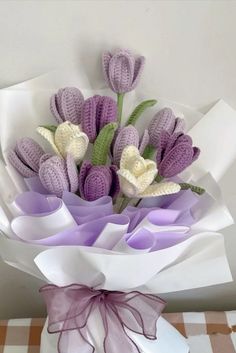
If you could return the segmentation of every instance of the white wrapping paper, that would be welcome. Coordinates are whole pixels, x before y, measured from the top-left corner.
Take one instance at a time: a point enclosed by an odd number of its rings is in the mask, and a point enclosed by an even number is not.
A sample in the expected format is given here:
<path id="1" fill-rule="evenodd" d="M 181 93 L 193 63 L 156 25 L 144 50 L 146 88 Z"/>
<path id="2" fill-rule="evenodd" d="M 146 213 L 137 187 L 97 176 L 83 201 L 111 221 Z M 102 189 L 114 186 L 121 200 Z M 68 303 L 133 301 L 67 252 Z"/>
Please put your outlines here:
<path id="1" fill-rule="evenodd" d="M 44 245 L 26 243 L 14 240 L 13 230 L 19 230 L 25 221 L 30 224 L 28 230 L 34 239 L 40 238 L 43 230 L 49 236 L 60 229 L 74 226 L 74 221 L 65 210 L 67 223 L 56 224 L 52 218 L 46 221 L 29 217 L 21 216 L 11 223 L 16 211 L 12 202 L 16 194 L 27 189 L 25 182 L 8 163 L 6 158 L 9 148 L 13 147 L 17 138 L 24 136 L 32 137 L 41 144 L 45 143 L 36 133 L 36 126 L 46 124 L 53 124 L 54 120 L 49 111 L 49 97 L 60 87 L 67 86 L 90 87 L 86 76 L 80 77 L 75 72 L 65 73 L 53 73 L 0 91 L 0 136 L 3 161 L 0 165 L 3 181 L 0 185 L 0 196 L 1 230 L 11 238 L 0 235 L 0 250 L 4 261 L 36 277 L 59 286 L 78 283 L 101 289 L 129 291 L 135 289 L 145 292 L 158 294 L 202 287 L 231 281 L 232 279 L 225 252 L 223 235 L 217 232 L 233 222 L 218 189 L 209 190 L 213 200 L 208 210 L 192 229 L 192 236 L 177 245 L 154 252 L 148 252 L 152 238 L 146 248 L 140 250 L 128 249 L 123 235 L 127 229 L 124 225 L 120 229 L 109 223 L 96 243 L 98 247 L 66 246 L 48 247 Z M 201 186 L 211 187 L 211 183 L 207 185 L 209 178 L 204 179 L 204 174 L 209 170 L 218 181 L 233 161 L 236 155 L 235 135 L 236 125 L 235 112 L 222 100 L 205 116 L 187 107 L 159 98 L 158 105 L 146 113 L 145 124 L 149 122 L 154 112 L 165 106 L 171 107 L 178 116 L 185 116 L 188 128 L 195 144 L 202 148 L 202 156 L 188 174 L 197 178 L 203 177 Z M 148 342 L 141 337 L 133 337 L 145 353 L 186 353 L 188 349 L 184 339 L 162 319 L 158 320 L 158 342 Z M 57 335 L 49 336 L 44 328 L 42 339 L 41 353 L 55 353 Z M 125 97 L 126 108 L 123 114 L 128 115 L 139 101 L 149 98 L 156 98 L 154 91 L 152 97 L 143 97 L 132 92 Z M 110 91 L 102 89 L 98 90 L 82 89 L 85 97 L 96 93 L 112 95 Z M 101 325 L 94 325 L 96 312 L 90 327 L 91 335 L 100 335 Z M 153 231 L 153 226 L 146 217 L 141 225 L 148 231 Z M 175 232 L 184 232 L 189 229 L 185 226 L 178 225 Z M 109 245 L 107 250 L 102 248 L 109 238 L 114 239 Z M 143 130 L 143 122 L 138 121 L 138 129 Z M 229 142 L 219 144 L 223 139 Z M 35 220 L 38 224 L 34 230 Z M 209 144 L 209 133 L 212 137 Z M 24 235 L 21 231 L 21 238 L 24 239 Z M 200 212 L 198 208 L 192 212 Z M 52 226 L 48 231 L 49 222 Z M 45 144 L 45 151 L 49 147 Z M 101 353 L 99 347 L 96 352 Z M 96 342 L 100 342 L 97 337 Z"/>

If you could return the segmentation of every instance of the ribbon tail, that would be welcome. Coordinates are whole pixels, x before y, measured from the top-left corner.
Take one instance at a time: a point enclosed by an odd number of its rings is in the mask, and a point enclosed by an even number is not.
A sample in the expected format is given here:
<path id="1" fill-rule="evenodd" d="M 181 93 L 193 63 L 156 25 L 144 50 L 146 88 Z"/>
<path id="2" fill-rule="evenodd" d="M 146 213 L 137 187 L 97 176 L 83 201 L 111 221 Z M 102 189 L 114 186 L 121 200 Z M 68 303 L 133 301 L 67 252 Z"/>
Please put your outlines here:
<path id="1" fill-rule="evenodd" d="M 136 353 L 141 353 L 136 343 L 129 336 L 125 329 L 123 324 L 118 316 L 117 316 L 112 304 L 107 303 L 100 306 L 99 308 L 104 327 L 105 333 L 103 344 L 105 353 L 119 353 L 123 352 Z"/>
<path id="2" fill-rule="evenodd" d="M 80 329 L 76 330 L 72 330 L 61 332 L 58 341 L 57 347 L 58 353 L 72 353 L 76 352 L 83 353 L 92 353 L 96 352 L 94 346 L 90 343 L 86 337 L 86 329 Z"/>

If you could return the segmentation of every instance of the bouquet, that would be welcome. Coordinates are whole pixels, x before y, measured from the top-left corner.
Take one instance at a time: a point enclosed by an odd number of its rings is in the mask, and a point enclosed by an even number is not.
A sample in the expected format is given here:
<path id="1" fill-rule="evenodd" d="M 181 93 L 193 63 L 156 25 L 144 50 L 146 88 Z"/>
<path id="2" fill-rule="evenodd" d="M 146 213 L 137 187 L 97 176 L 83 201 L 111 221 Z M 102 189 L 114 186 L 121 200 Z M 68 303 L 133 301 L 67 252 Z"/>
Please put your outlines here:
<path id="1" fill-rule="evenodd" d="M 188 347 L 183 337 L 160 316 L 166 302 L 158 295 L 232 281 L 225 253 L 223 236 L 218 232 L 232 223 L 232 219 L 224 203 L 216 181 L 232 161 L 235 152 L 234 131 L 217 120 L 218 110 L 226 109 L 225 120 L 231 120 L 230 109 L 222 100 L 205 117 L 185 107 L 161 100 L 147 99 L 133 106 L 135 99 L 133 93 L 141 78 L 145 61 L 144 56 L 136 57 L 129 51 L 119 50 L 113 53 L 106 52 L 102 59 L 105 82 L 117 97 L 103 89 L 96 93 L 70 86 L 58 90 L 27 87 L 27 92 L 16 89 L 0 96 L 0 101 L 5 102 L 1 130 L 1 143 L 4 159 L 1 163 L 1 225 L 0 250 L 2 258 L 11 265 L 47 282 L 41 291 L 47 307 L 48 319 L 42 334 L 41 353 L 47 352 L 72 353 L 79 351 L 86 353 L 98 352 L 115 353 L 121 351 L 152 353 L 188 352 Z M 228 150 L 227 157 L 218 154 L 217 159 L 212 156 L 212 150 L 219 143 L 208 140 L 209 129 L 214 130 L 216 140 L 219 133 L 232 141 L 232 149 Z M 176 107 L 186 115 L 186 121 L 182 114 L 178 117 Z M 7 126 L 11 126 L 11 133 L 6 132 Z M 202 149 L 194 145 L 195 139 Z M 38 82 L 47 81 L 44 76 Z"/>

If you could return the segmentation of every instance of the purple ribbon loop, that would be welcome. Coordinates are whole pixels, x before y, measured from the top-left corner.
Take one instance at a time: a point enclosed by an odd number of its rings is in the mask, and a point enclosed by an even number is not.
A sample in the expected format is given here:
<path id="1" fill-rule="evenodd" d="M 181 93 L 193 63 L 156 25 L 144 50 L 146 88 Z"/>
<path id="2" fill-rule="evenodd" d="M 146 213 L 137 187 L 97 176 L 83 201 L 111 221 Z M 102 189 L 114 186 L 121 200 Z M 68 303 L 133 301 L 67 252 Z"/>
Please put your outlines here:
<path id="1" fill-rule="evenodd" d="M 76 346 L 80 348 L 80 352 L 95 353 L 95 348 L 88 338 L 88 321 L 95 310 L 97 309 L 101 318 L 104 330 L 103 345 L 105 353 L 116 353 L 120 351 L 134 353 L 141 353 L 139 348 L 129 335 L 127 329 L 135 333 L 142 335 L 149 340 L 156 340 L 156 327 L 157 321 L 161 313 L 165 306 L 165 302 L 155 295 L 145 294 L 135 291 L 126 293 L 117 291 L 95 290 L 84 285 L 72 284 L 73 285 L 62 287 L 58 287 L 54 285 L 46 285 L 40 289 L 47 306 L 48 318 L 48 332 L 52 334 L 59 333 L 58 346 L 58 353 L 66 353 L 70 352 L 70 348 L 68 344 L 70 334 L 76 332 Z"/>

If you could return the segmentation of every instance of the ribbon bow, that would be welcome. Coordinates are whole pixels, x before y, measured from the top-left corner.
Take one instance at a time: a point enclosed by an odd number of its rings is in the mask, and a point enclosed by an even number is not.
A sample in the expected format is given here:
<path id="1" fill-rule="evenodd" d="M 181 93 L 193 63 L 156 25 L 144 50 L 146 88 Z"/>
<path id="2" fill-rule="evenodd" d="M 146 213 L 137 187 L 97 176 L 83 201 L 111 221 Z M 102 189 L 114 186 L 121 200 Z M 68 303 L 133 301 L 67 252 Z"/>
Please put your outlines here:
<path id="1" fill-rule="evenodd" d="M 93 312 L 97 309 L 100 315 L 104 329 L 103 345 L 105 353 L 116 353 L 120 352 L 141 353 L 139 348 L 129 335 L 127 329 L 135 333 L 142 335 L 147 339 L 152 340 L 156 340 L 156 323 L 166 303 L 155 295 L 145 294 L 135 291 L 127 293 L 117 291 L 95 290 L 82 285 L 73 284 L 65 287 L 58 287 L 54 285 L 46 285 L 40 289 L 47 306 L 48 318 L 48 333 L 59 333 L 58 346 L 58 353 L 65 353 L 70 352 L 70 343 L 69 336 L 73 331 L 73 337 L 76 337 L 76 345 L 81 353 L 95 353 L 95 348 L 88 334 L 88 321 Z M 74 343 L 72 350 L 75 348 Z"/>

